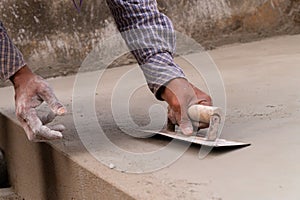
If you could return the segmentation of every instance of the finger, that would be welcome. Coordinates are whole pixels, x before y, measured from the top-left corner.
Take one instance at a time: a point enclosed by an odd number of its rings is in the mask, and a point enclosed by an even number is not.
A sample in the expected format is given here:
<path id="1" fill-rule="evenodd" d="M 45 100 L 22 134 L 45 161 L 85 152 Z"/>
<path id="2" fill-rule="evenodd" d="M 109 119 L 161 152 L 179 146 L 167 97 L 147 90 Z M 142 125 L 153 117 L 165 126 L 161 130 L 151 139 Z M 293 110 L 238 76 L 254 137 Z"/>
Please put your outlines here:
<path id="1" fill-rule="evenodd" d="M 49 140 L 59 139 L 61 138 L 59 134 L 54 133 L 54 136 L 52 132 L 51 134 L 52 134 L 50 138 L 48 134 L 45 138 L 43 135 L 43 134 L 38 133 L 34 133 L 26 121 L 20 118 L 19 119 L 20 123 L 24 130 L 29 141 L 36 142 L 41 142 Z"/>
<path id="2" fill-rule="evenodd" d="M 28 126 L 28 129 L 26 126 L 27 131 L 29 140 L 33 141 L 38 140 L 50 140 L 61 139 L 62 137 L 62 133 L 58 131 L 52 130 L 49 128 L 45 126 L 43 126 L 41 121 L 38 117 L 35 109 L 31 108 L 32 109 L 29 109 L 27 113 L 24 114 L 25 118 L 24 120 L 25 120 Z"/>
<path id="3" fill-rule="evenodd" d="M 194 127 L 198 130 L 208 128 L 209 126 L 209 124 L 208 123 L 204 123 L 195 121 L 192 121 L 192 123 L 193 127 Z"/>
<path id="4" fill-rule="evenodd" d="M 182 121 L 179 123 L 179 127 L 183 134 L 189 136 L 191 136 L 193 133 L 193 127 L 191 121 L 187 120 L 186 121 Z"/>
<path id="5" fill-rule="evenodd" d="M 47 124 L 51 122 L 55 119 L 56 115 L 54 112 L 51 111 L 47 114 L 38 115 L 38 116 L 42 122 L 43 125 Z"/>
<path id="6" fill-rule="evenodd" d="M 62 115 L 66 113 L 67 112 L 65 107 L 59 102 L 53 91 L 48 85 L 49 84 L 44 83 L 42 84 L 41 85 L 41 89 L 39 93 L 39 95 L 49 106 L 54 113 L 58 115 Z"/>
<path id="7" fill-rule="evenodd" d="M 180 107 L 180 112 L 175 112 L 175 114 L 176 120 L 179 126 L 179 127 L 183 134 L 189 136 L 193 134 L 193 127 L 192 123 L 189 118 L 188 116 L 187 109 L 188 111 L 187 107 L 183 106 Z"/>
<path id="8" fill-rule="evenodd" d="M 66 129 L 64 125 L 60 124 L 56 124 L 58 125 L 50 125 L 52 126 L 48 125 L 48 127 L 52 130 L 62 132 Z"/>
<path id="9" fill-rule="evenodd" d="M 171 123 L 177 125 L 175 114 L 175 113 L 170 107 L 169 105 L 168 107 L 168 115 L 167 113 L 169 123 Z"/>
<path id="10" fill-rule="evenodd" d="M 33 133 L 37 133 L 42 125 L 42 123 L 40 119 L 38 117 L 36 110 L 33 108 L 31 108 L 29 109 L 23 113 L 24 119 L 32 131 Z"/>
<path id="11" fill-rule="evenodd" d="M 212 106 L 212 100 L 210 96 L 195 86 L 191 83 L 190 84 L 192 87 L 198 100 L 198 104 L 209 106 Z"/>
<path id="12" fill-rule="evenodd" d="M 199 102 L 196 104 L 199 104 L 207 106 L 212 106 L 212 103 L 211 102 L 206 100 L 207 99 L 202 99 L 197 101 Z"/>
<path id="13" fill-rule="evenodd" d="M 184 135 L 185 135 L 189 136 L 193 134 L 193 127 L 192 123 L 189 118 L 187 112 L 187 108 L 183 108 L 181 106 L 178 110 L 178 108 L 174 108 L 177 110 L 171 109 L 169 110 L 168 114 L 168 118 L 170 122 L 170 130 L 172 130 L 171 123 L 173 124 L 177 124 Z"/>
<path id="14" fill-rule="evenodd" d="M 61 132 L 54 130 L 52 130 L 46 126 L 42 126 L 40 129 L 38 136 L 39 136 L 46 139 L 47 140 L 52 140 L 61 139 L 63 136 Z"/>
<path id="15" fill-rule="evenodd" d="M 174 110 L 170 109 L 169 108 L 168 113 L 167 130 L 170 131 L 174 132 L 175 130 L 175 125 L 177 124 L 184 135 L 192 135 L 193 133 L 193 128 L 192 124 L 187 115 L 187 113 L 183 112 L 175 112 Z M 182 115 L 181 114 L 181 113 L 186 113 Z"/>
<path id="16" fill-rule="evenodd" d="M 55 140 L 60 139 L 62 138 L 62 134 L 58 134 L 53 131 L 51 131 L 55 133 L 46 134 L 48 135 L 42 134 L 35 134 L 33 138 L 34 139 L 29 139 L 30 141 L 35 142 L 43 142 Z"/>
<path id="17" fill-rule="evenodd" d="M 204 123 L 200 122 L 199 125 L 198 129 L 199 128 L 200 129 L 204 129 L 209 127 L 209 123 Z"/>
<path id="18" fill-rule="evenodd" d="M 21 126 L 22 126 L 29 141 L 34 141 L 35 136 L 34 135 L 34 134 L 25 120 L 21 118 L 18 118 L 21 124 Z"/>
<path id="19" fill-rule="evenodd" d="M 35 142 L 51 141 L 52 140 L 62 139 L 63 136 L 61 132 L 55 130 L 51 130 L 51 129 L 45 126 L 41 126 L 40 131 L 36 133 L 30 134 L 29 140 Z"/>

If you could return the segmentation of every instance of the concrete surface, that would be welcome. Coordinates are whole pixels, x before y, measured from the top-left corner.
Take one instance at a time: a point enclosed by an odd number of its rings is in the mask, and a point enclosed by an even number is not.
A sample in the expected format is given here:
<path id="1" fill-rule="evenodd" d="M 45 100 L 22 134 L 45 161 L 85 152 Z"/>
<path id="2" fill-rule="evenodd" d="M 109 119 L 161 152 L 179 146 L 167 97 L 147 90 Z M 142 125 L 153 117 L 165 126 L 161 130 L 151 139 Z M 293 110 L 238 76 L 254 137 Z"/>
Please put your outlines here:
<path id="1" fill-rule="evenodd" d="M 31 0 L 2 0 L 0 3 L 0 19 L 6 26 L 10 35 L 15 43 L 21 50 L 30 66 L 40 74 L 46 77 L 50 77 L 76 73 L 78 68 L 85 57 L 96 45 L 100 41 L 112 35 L 117 31 L 112 18 L 104 0 L 83 0 L 82 10 L 79 14 L 70 0 L 57 0 L 53 1 Z M 170 17 L 174 23 L 175 29 L 193 38 L 202 45 L 210 49 L 222 45 L 237 42 L 247 42 L 275 35 L 300 33 L 300 5 L 299 0 L 158 0 L 159 9 Z M 127 64 L 135 61 L 128 55 L 119 60 L 115 65 L 121 64 Z"/>
<path id="2" fill-rule="evenodd" d="M 255 199 L 278 199 L 296 200 L 300 198 L 299 188 L 300 180 L 300 158 L 297 153 L 300 149 L 299 123 L 300 109 L 299 80 L 300 46 L 300 35 L 268 39 L 263 41 L 224 47 L 209 52 L 216 63 L 224 80 L 227 98 L 227 117 L 222 135 L 225 138 L 251 142 L 253 146 L 233 151 L 213 151 L 209 156 L 202 160 L 198 159 L 199 146 L 193 145 L 173 164 L 155 172 L 143 174 L 131 174 L 119 172 L 103 165 L 90 155 L 79 140 L 72 118 L 72 94 L 75 77 L 73 76 L 48 80 L 53 86 L 59 98 L 68 106 L 69 114 L 56 120 L 64 123 L 69 128 L 64 132 L 65 137 L 63 141 L 58 141 L 47 144 L 33 144 L 28 142 L 21 128 L 16 126 L 13 111 L 13 89 L 9 87 L 0 89 L 0 108 L 3 115 L 0 121 L 0 147 L 4 149 L 7 154 L 11 180 L 16 192 L 22 196 L 27 195 L 46 199 L 47 195 L 54 196 L 58 199 L 65 197 L 71 197 L 70 193 L 74 192 L 74 199 L 82 199 L 90 196 L 84 190 L 94 191 L 95 182 L 99 181 L 103 183 L 100 191 L 94 195 L 102 199 L 116 199 L 122 195 L 129 198 L 142 199 L 220 199 L 224 200 Z M 122 133 L 113 120 L 110 108 L 111 102 L 111 92 L 120 75 L 135 67 L 127 66 L 107 70 L 96 91 L 96 110 L 99 121 L 111 141 L 119 147 L 132 152 L 147 152 L 160 149 L 170 141 L 159 137 L 143 139 L 136 139 Z M 147 108 L 156 101 L 144 86 L 136 92 L 130 102 L 130 110 L 136 122 L 141 125 L 149 122 Z M 197 76 L 187 62 L 180 58 L 176 60 L 183 68 L 190 80 L 206 90 L 202 79 Z M 89 126 L 90 120 L 84 120 L 86 131 L 86 137 L 90 137 L 97 133 Z M 87 79 L 93 76 L 93 72 L 84 75 Z M 87 178 L 81 173 L 88 173 L 92 178 Z M 99 149 L 104 148 L 105 144 L 101 144 Z M 82 97 L 82 104 L 86 103 Z"/>

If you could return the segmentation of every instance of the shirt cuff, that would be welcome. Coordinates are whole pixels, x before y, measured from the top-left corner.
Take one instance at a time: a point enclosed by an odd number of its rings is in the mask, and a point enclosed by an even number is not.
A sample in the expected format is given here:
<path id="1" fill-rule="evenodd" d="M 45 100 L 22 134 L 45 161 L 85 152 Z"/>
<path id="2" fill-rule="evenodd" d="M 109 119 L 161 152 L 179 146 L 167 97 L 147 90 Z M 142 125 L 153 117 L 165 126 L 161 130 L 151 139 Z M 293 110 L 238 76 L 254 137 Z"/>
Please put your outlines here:
<path id="1" fill-rule="evenodd" d="M 176 78 L 185 78 L 185 75 L 181 68 L 175 63 L 174 63 L 172 55 L 168 52 L 164 52 L 166 53 L 159 53 L 153 56 L 149 59 L 147 61 L 145 64 L 141 65 L 141 67 L 145 76 L 149 89 L 153 92 L 155 96 L 158 100 L 162 100 L 161 95 L 164 90 L 165 86 L 172 80 Z"/>

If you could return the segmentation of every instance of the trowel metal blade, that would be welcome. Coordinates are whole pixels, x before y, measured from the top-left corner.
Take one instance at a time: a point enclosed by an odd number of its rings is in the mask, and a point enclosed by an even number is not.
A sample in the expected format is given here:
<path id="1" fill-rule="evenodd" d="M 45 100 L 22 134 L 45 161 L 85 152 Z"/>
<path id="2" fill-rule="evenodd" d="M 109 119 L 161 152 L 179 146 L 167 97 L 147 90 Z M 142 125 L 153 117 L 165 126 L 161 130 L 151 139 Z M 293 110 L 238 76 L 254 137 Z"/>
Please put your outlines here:
<path id="1" fill-rule="evenodd" d="M 211 147 L 242 147 L 251 145 L 250 143 L 246 143 L 237 141 L 231 141 L 223 139 L 218 139 L 214 141 L 210 141 L 206 140 L 202 137 L 196 136 L 186 136 L 180 133 L 174 132 L 167 132 L 157 131 L 145 130 L 145 132 L 162 135 L 167 137 L 175 139 L 184 141 L 198 144 Z"/>

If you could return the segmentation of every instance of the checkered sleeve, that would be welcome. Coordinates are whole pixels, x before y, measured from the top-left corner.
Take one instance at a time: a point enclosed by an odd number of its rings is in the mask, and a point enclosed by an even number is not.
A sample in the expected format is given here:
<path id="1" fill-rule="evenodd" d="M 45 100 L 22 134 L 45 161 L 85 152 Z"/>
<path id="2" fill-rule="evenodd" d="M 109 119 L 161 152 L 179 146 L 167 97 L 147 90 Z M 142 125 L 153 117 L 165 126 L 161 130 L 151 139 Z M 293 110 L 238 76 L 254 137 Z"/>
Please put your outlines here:
<path id="1" fill-rule="evenodd" d="M 6 80 L 10 78 L 13 75 L 21 68 L 25 65 L 22 54 L 21 53 L 18 49 L 13 43 L 7 34 L 6 30 L 3 25 L 1 21 L 0 22 L 0 79 L 2 80 Z"/>
<path id="2" fill-rule="evenodd" d="M 165 85 L 171 80 L 179 77 L 184 78 L 185 76 L 182 70 L 178 65 L 174 63 L 173 56 L 175 49 L 176 38 L 173 26 L 169 18 L 158 11 L 156 0 L 107 0 L 107 3 L 111 11 L 116 22 L 117 26 L 129 48 L 137 60 L 144 74 L 149 87 L 156 97 L 161 100 L 160 95 Z"/>

